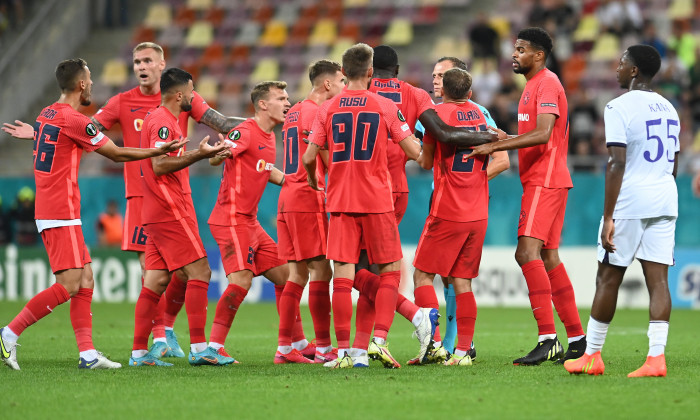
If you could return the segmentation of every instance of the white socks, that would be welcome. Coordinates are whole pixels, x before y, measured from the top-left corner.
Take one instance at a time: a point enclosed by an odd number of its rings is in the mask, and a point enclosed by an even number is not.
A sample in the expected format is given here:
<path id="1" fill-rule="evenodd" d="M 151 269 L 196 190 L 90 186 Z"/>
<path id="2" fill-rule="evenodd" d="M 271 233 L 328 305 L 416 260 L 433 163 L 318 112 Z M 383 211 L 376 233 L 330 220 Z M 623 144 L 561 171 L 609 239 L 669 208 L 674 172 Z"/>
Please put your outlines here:
<path id="1" fill-rule="evenodd" d="M 648 356 L 655 357 L 664 354 L 664 350 L 667 342 L 669 323 L 666 321 L 650 321 L 647 335 L 649 338 L 649 349 Z"/>
<path id="2" fill-rule="evenodd" d="M 587 329 L 587 346 L 585 352 L 586 354 L 591 355 L 602 350 L 608 330 L 610 324 L 601 322 L 596 320 L 592 317 L 590 317 Z"/>
<path id="3" fill-rule="evenodd" d="M 309 344 L 309 342 L 305 339 L 301 339 L 303 340 L 297 341 L 292 343 L 292 347 L 295 349 L 300 351 L 306 348 Z"/>
<path id="4" fill-rule="evenodd" d="M 214 342 L 210 342 L 209 345 L 209 347 L 212 347 L 213 349 L 218 351 L 219 349 L 224 347 L 224 345 L 219 343 Z"/>
<path id="5" fill-rule="evenodd" d="M 380 338 L 375 336 L 376 337 L 373 337 L 374 342 L 378 345 L 384 345 L 386 344 L 386 340 L 384 338 Z"/>
<path id="6" fill-rule="evenodd" d="M 549 339 L 554 339 L 556 338 L 556 334 L 545 334 L 543 335 L 539 335 L 538 338 L 538 342 L 542 342 Z"/>
<path id="7" fill-rule="evenodd" d="M 204 343 L 195 343 L 191 344 L 190 348 L 193 353 L 199 353 L 207 349 L 208 346 L 206 342 L 202 342 Z"/>
<path id="8" fill-rule="evenodd" d="M 420 310 L 418 310 L 411 321 L 412 323 L 416 328 L 422 323 L 424 316 L 423 312 Z"/>
<path id="9" fill-rule="evenodd" d="M 5 326 L 2 330 L 2 339 L 11 343 L 15 343 L 18 339 L 18 335 L 15 334 L 9 327 L 10 326 Z"/>
<path id="10" fill-rule="evenodd" d="M 293 346 L 278 346 L 278 351 L 283 354 L 288 354 L 293 350 Z"/>
<path id="11" fill-rule="evenodd" d="M 90 361 L 97 359 L 98 355 L 96 350 L 94 349 L 93 349 L 85 351 L 79 352 L 79 356 L 85 360 Z"/>

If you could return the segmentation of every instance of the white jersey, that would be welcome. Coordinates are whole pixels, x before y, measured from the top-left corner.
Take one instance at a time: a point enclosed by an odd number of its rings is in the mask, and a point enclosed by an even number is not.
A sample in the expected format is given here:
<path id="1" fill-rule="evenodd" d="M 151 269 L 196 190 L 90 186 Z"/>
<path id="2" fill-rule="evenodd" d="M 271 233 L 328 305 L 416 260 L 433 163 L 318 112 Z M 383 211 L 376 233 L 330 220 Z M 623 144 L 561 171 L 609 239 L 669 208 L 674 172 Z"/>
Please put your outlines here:
<path id="1" fill-rule="evenodd" d="M 622 184 L 613 215 L 613 219 L 640 219 L 664 216 L 678 217 L 678 193 L 673 173 L 675 154 L 680 150 L 679 141 L 680 124 L 678 114 L 670 102 L 655 92 L 632 90 L 607 103 L 604 114 L 606 142 L 608 146 L 617 146 L 626 147 L 626 164 Z"/>

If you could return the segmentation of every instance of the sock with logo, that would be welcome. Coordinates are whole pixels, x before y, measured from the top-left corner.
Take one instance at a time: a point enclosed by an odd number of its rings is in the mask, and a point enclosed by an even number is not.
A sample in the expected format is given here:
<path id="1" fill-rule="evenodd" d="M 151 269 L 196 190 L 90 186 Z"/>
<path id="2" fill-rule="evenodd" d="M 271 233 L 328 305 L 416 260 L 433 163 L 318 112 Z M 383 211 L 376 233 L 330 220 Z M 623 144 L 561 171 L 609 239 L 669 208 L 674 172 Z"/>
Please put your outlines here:
<path id="1" fill-rule="evenodd" d="M 563 263 L 562 263 L 547 273 L 551 284 L 552 301 L 559 317 L 564 325 L 569 338 L 580 337 L 584 335 L 581 321 L 576 304 L 574 290 Z"/>
<path id="2" fill-rule="evenodd" d="M 442 343 L 446 350 L 452 352 L 455 347 L 455 342 L 458 333 L 456 309 L 456 295 L 452 284 L 448 284 L 447 288 L 443 288 L 446 305 L 446 318 L 444 336 Z"/>
<path id="3" fill-rule="evenodd" d="M 162 313 L 164 326 L 171 329 L 174 325 L 177 316 L 185 302 L 185 298 L 187 287 L 187 281 L 182 281 L 174 272 L 171 279 L 171 280 L 164 294 L 163 295 L 165 299 Z"/>
<path id="4" fill-rule="evenodd" d="M 330 328 L 331 316 L 331 306 L 329 288 L 329 282 L 323 281 L 309 281 L 309 307 L 313 322 L 317 347 L 322 348 L 331 346 Z"/>
<path id="5" fill-rule="evenodd" d="M 92 338 L 92 320 L 91 305 L 93 293 L 93 289 L 87 288 L 80 288 L 77 294 L 71 298 L 70 307 L 70 316 L 71 322 L 75 335 L 79 352 L 84 352 L 95 349 Z M 85 360 L 93 360 L 93 358 Z"/>
<path id="6" fill-rule="evenodd" d="M 235 316 L 248 291 L 246 289 L 234 284 L 229 284 L 219 300 L 217 304 L 214 320 L 211 328 L 210 341 L 223 346 Z"/>
<path id="7" fill-rule="evenodd" d="M 374 304 L 366 295 L 360 294 L 356 307 L 355 336 L 352 347 L 358 349 L 367 349 L 368 347 L 375 321 L 375 311 Z"/>
<path id="8" fill-rule="evenodd" d="M 280 299 L 279 310 L 279 317 L 278 346 L 291 346 L 292 340 L 292 330 L 293 326 L 296 321 L 297 312 L 304 288 L 300 285 L 291 281 L 287 281 Z"/>
<path id="9" fill-rule="evenodd" d="M 346 278 L 334 278 L 333 283 L 332 310 L 337 343 L 339 349 L 349 349 L 351 324 L 353 312 L 353 306 L 351 294 L 353 284 L 353 280 Z"/>
<path id="10" fill-rule="evenodd" d="M 148 350 L 148 338 L 152 329 L 157 310 L 158 303 L 160 299 L 160 295 L 149 289 L 143 286 L 135 306 L 135 316 L 134 337 L 132 350 Z"/>
<path id="11" fill-rule="evenodd" d="M 556 331 L 553 317 L 551 288 L 549 279 L 542 260 L 532 260 L 521 266 L 521 269 L 526 281 L 529 292 L 529 298 L 534 317 L 538 326 L 538 332 L 539 336 L 552 334 L 556 335 Z"/>
<path id="12" fill-rule="evenodd" d="M 191 345 L 201 343 L 206 343 L 205 328 L 207 317 L 207 309 L 208 299 L 207 295 L 209 284 L 207 281 L 197 280 L 188 280 L 185 298 L 185 307 L 188 319 L 188 323 L 190 335 L 190 341 Z"/>
<path id="13" fill-rule="evenodd" d="M 457 343 L 457 349 L 465 352 L 470 349 L 474 334 L 475 326 L 475 322 L 477 315 L 477 306 L 473 292 L 465 292 L 456 295 L 456 311 L 458 336 Z"/>
<path id="14" fill-rule="evenodd" d="M 68 292 L 63 285 L 56 283 L 50 287 L 40 292 L 30 300 L 13 320 L 7 325 L 17 336 L 21 335 L 26 328 L 35 323 L 40 319 L 51 313 L 55 307 L 69 300 L 70 296 Z"/>
<path id="15" fill-rule="evenodd" d="M 374 337 L 386 339 L 394 318 L 398 296 L 398 289 L 400 282 L 400 270 L 380 274 L 380 283 L 375 300 L 375 324 Z"/>

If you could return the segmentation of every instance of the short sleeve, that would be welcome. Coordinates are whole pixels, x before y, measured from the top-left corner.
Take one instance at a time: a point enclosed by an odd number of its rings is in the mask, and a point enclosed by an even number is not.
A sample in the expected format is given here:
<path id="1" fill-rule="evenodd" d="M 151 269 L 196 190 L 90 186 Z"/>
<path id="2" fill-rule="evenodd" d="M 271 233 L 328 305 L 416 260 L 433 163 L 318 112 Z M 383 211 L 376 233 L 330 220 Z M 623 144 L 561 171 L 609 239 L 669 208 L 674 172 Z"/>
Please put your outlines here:
<path id="1" fill-rule="evenodd" d="M 539 84 L 537 90 L 537 99 L 536 103 L 537 109 L 537 114 L 553 114 L 558 117 L 560 116 L 559 101 L 559 90 L 558 85 L 552 78 L 544 78 Z"/>
<path id="2" fill-rule="evenodd" d="M 226 142 L 229 146 L 232 154 L 232 158 L 237 156 L 241 154 L 247 150 L 250 143 L 250 139 L 251 135 L 249 130 L 243 127 L 239 128 L 238 127 L 233 129 L 228 133 L 226 138 Z"/>
<path id="3" fill-rule="evenodd" d="M 328 109 L 326 106 L 322 106 L 317 113 L 313 123 L 311 133 L 309 136 L 309 142 L 314 144 L 322 148 L 326 147 L 327 139 L 327 134 L 325 126 L 326 124 L 326 118 Z"/>
<path id="4" fill-rule="evenodd" d="M 86 116 L 76 111 L 73 118 L 67 119 L 66 131 L 66 135 L 81 148 L 87 152 L 91 152 L 100 148 L 110 140 L 105 134 L 98 130 L 94 123 Z"/>
<path id="5" fill-rule="evenodd" d="M 195 121 L 199 122 L 206 112 L 210 107 L 202 97 L 195 91 L 193 91 L 194 97 L 192 101 L 192 108 L 190 114 Z"/>
<path id="6" fill-rule="evenodd" d="M 109 99 L 97 112 L 93 117 L 107 130 L 111 129 L 111 128 L 115 123 L 119 122 L 120 111 L 120 102 L 121 94 L 118 94 Z"/>
<path id="7" fill-rule="evenodd" d="M 389 130 L 389 133 L 392 141 L 397 144 L 412 134 L 411 130 L 403 115 L 393 102 L 388 100 L 380 102 L 383 116 Z"/>
<path id="8" fill-rule="evenodd" d="M 627 125 L 622 111 L 617 104 L 611 102 L 606 105 L 604 113 L 605 137 L 607 146 L 615 146 L 626 147 L 627 143 L 626 127 Z"/>
<path id="9" fill-rule="evenodd" d="M 422 89 L 414 87 L 413 91 L 416 104 L 417 115 L 418 117 L 423 114 L 426 110 L 434 109 L 435 105 L 432 100 L 432 99 L 428 93 Z"/>

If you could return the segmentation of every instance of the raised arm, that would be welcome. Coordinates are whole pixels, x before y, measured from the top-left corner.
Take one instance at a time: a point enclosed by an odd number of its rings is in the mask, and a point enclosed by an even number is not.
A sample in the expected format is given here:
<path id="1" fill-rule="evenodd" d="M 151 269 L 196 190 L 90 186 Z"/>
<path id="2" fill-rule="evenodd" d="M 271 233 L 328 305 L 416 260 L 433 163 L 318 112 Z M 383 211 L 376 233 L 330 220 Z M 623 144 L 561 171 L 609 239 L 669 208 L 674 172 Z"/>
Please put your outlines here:
<path id="1" fill-rule="evenodd" d="M 15 120 L 14 125 L 9 123 L 3 123 L 2 130 L 6 133 L 15 138 L 25 140 L 33 140 L 34 136 L 34 130 L 32 126 L 19 120 Z"/>
<path id="2" fill-rule="evenodd" d="M 103 146 L 95 151 L 115 162 L 125 162 L 157 157 L 179 149 L 187 143 L 188 139 L 175 140 L 164 144 L 157 148 L 151 149 L 146 149 L 126 147 L 120 147 L 113 143 L 110 138 Z"/>
<path id="3" fill-rule="evenodd" d="M 246 120 L 245 118 L 233 117 L 227 117 L 210 107 L 203 115 L 199 122 L 204 124 L 217 131 L 225 134 L 238 125 Z"/>
<path id="4" fill-rule="evenodd" d="M 470 131 L 464 128 L 459 128 L 448 125 L 440 118 L 434 109 L 428 109 L 419 116 L 419 120 L 427 132 L 439 141 L 445 143 L 462 147 L 472 147 L 496 141 L 497 137 L 496 134 L 488 131 Z"/>

